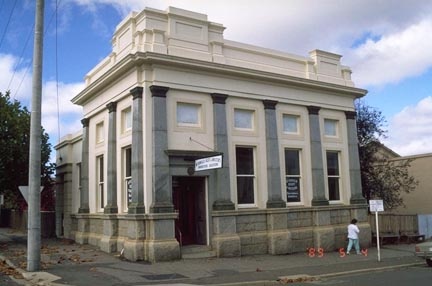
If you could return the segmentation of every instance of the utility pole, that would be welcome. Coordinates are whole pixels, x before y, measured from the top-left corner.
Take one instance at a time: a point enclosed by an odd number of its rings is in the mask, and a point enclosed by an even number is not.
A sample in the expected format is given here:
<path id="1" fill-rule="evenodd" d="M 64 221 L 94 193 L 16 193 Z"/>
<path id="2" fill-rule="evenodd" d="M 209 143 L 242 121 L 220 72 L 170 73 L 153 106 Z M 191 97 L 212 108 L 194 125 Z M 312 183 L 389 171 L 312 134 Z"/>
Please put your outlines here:
<path id="1" fill-rule="evenodd" d="M 30 133 L 29 169 L 29 185 L 28 216 L 27 262 L 27 270 L 31 272 L 40 270 L 41 225 L 40 206 L 41 167 L 41 109 L 42 87 L 42 73 L 43 51 L 43 37 L 44 15 L 44 0 L 36 0 L 35 23 L 34 44 L 33 59 L 32 92 L 31 120 Z"/>

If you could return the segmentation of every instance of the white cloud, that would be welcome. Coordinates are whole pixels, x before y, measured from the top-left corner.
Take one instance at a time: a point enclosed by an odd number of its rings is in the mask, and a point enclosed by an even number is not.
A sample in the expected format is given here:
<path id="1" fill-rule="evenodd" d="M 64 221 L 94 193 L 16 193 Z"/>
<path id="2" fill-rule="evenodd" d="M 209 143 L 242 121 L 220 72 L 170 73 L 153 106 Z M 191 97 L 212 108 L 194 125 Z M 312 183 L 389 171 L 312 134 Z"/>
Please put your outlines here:
<path id="1" fill-rule="evenodd" d="M 71 103 L 71 99 L 81 91 L 84 87 L 84 83 L 74 83 L 66 84 L 59 81 L 58 88 L 58 98 L 57 95 L 57 86 L 55 81 L 50 81 L 45 83 L 43 87 L 42 110 L 42 125 L 50 135 L 50 139 L 54 142 L 57 142 L 58 138 L 70 133 L 74 133 L 81 128 L 80 121 L 82 114 L 82 108 Z M 60 120 L 60 128 L 58 125 Z"/>
<path id="2" fill-rule="evenodd" d="M 432 33 L 432 18 L 423 20 L 408 27 L 405 30 L 384 36 L 378 41 L 369 40 L 365 43 L 353 51 L 354 64 L 353 66 L 355 78 L 360 85 L 384 85 L 390 83 L 395 83 L 405 78 L 417 76 L 428 70 L 432 65 L 432 41 L 427 40 Z"/>
<path id="3" fill-rule="evenodd" d="M 391 119 L 390 122 L 388 138 L 383 142 L 390 148 L 402 155 L 409 155 L 427 153 L 432 152 L 432 128 L 431 130 L 432 122 L 432 95 L 423 99 L 414 106 L 409 106 L 405 108 Z"/>
<path id="4" fill-rule="evenodd" d="M 12 55 L 8 54 L 0 54 L 0 91 L 3 93 L 10 89 L 11 98 L 26 102 L 30 99 L 31 95 L 31 75 L 28 61 L 20 61 L 20 59 Z"/>

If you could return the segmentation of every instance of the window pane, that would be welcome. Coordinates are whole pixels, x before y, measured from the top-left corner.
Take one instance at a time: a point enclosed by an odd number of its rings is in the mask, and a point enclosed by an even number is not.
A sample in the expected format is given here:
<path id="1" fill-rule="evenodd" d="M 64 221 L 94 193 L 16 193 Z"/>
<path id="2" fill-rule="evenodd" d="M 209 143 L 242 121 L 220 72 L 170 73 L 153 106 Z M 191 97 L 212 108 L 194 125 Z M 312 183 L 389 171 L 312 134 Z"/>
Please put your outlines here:
<path id="1" fill-rule="evenodd" d="M 287 198 L 287 202 L 300 202 L 300 178 L 298 177 L 287 177 L 286 180 L 286 188 Z"/>
<path id="2" fill-rule="evenodd" d="M 125 175 L 126 177 L 130 177 L 131 175 L 131 148 L 127 148 L 126 150 L 125 148 Z"/>
<path id="3" fill-rule="evenodd" d="M 184 103 L 178 102 L 177 105 L 177 123 L 188 124 L 199 124 L 199 105 L 195 104 Z"/>
<path id="4" fill-rule="evenodd" d="M 337 129 L 338 121 L 336 120 L 325 119 L 324 122 L 324 131 L 326 136 L 337 136 Z"/>
<path id="5" fill-rule="evenodd" d="M 99 182 L 103 182 L 104 180 L 104 171 L 103 173 L 104 167 L 104 162 L 103 157 L 99 157 Z"/>
<path id="6" fill-rule="evenodd" d="M 337 177 L 329 177 L 328 180 L 329 196 L 329 200 L 340 200 L 339 191 L 339 178 Z"/>
<path id="7" fill-rule="evenodd" d="M 285 150 L 285 169 L 286 175 L 300 175 L 300 169 L 299 154 L 299 150 Z"/>
<path id="8" fill-rule="evenodd" d="M 237 196 L 238 204 L 253 204 L 254 202 L 254 178 L 252 177 L 237 177 Z"/>
<path id="9" fill-rule="evenodd" d="M 338 157 L 338 153 L 336 152 L 327 152 L 327 170 L 328 176 L 339 176 L 339 170 Z"/>
<path id="10" fill-rule="evenodd" d="M 298 133 L 298 116 L 292 115 L 288 115 L 284 114 L 283 117 L 283 131 L 287 133 Z"/>
<path id="11" fill-rule="evenodd" d="M 254 111 L 250 110 L 239 109 L 235 109 L 234 114 L 234 125 L 236 128 L 251 129 L 252 129 L 253 119 L 253 115 Z"/>
<path id="12" fill-rule="evenodd" d="M 236 161 L 237 175 L 253 175 L 254 173 L 253 151 L 253 148 L 237 147 L 236 148 Z"/>

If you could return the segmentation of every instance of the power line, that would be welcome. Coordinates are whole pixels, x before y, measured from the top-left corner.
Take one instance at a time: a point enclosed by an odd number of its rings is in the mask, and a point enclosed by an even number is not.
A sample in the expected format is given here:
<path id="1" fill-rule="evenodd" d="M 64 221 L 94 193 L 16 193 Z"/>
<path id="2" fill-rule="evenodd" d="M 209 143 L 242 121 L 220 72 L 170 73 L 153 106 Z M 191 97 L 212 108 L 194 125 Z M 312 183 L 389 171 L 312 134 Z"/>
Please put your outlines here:
<path id="1" fill-rule="evenodd" d="M 14 4 L 9 16 L 4 32 L 0 40 L 0 50 L 4 39 L 9 25 L 14 11 L 16 6 L 17 0 L 15 0 Z"/>
<path id="2" fill-rule="evenodd" d="M 51 16 L 49 21 L 45 28 L 44 34 L 44 38 L 46 36 L 48 29 L 50 26 L 54 18 L 54 16 L 56 16 L 59 5 L 62 0 L 58 0 L 58 1 L 56 4 L 56 8 L 52 15 Z M 28 64 L 26 69 L 23 75 L 19 85 L 14 94 L 14 99 L 18 93 L 21 86 L 32 64 L 33 58 Z M 16 73 L 17 65 L 14 70 L 14 74 Z M 29 40 L 28 38 L 27 42 Z M 33 27 L 34 29 L 34 24 Z M 33 32 L 33 29 L 32 30 Z M 57 31 L 56 32 L 57 34 Z"/>
<path id="3" fill-rule="evenodd" d="M 55 66 L 56 84 L 56 88 L 57 108 L 57 114 L 58 134 L 58 142 L 60 142 L 61 133 L 60 132 L 60 113 L 59 108 L 60 110 L 59 99 L 59 94 L 58 75 L 58 8 L 59 0 L 56 1 L 55 16 Z"/>

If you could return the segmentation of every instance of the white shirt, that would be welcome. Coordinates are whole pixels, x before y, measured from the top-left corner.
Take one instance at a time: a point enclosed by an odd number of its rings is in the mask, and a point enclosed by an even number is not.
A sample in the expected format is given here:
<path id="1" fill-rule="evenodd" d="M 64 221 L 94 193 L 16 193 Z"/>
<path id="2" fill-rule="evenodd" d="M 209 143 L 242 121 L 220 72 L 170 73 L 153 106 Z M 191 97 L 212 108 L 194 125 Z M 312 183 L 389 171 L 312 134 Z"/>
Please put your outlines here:
<path id="1" fill-rule="evenodd" d="M 359 229 L 356 224 L 350 224 L 348 227 L 348 238 L 353 239 L 358 239 Z"/>

